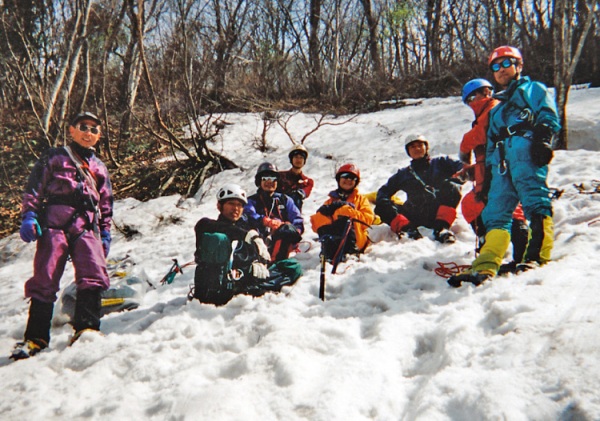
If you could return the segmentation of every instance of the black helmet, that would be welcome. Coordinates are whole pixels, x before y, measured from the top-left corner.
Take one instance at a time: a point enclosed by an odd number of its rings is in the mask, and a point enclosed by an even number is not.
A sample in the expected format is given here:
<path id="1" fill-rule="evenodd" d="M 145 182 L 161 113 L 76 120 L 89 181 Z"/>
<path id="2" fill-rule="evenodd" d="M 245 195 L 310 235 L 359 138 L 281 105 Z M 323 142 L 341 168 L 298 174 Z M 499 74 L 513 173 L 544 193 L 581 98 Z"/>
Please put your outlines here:
<path id="1" fill-rule="evenodd" d="M 89 112 L 84 112 L 79 114 L 78 114 L 71 120 L 70 125 L 74 127 L 77 123 L 79 121 L 84 119 L 88 119 L 94 121 L 97 125 L 101 125 L 101 120 L 95 115 Z"/>
<path id="2" fill-rule="evenodd" d="M 261 178 L 264 175 L 272 175 L 278 177 L 279 175 L 277 167 L 275 165 L 268 162 L 264 162 L 258 167 L 257 172 L 255 178 L 255 184 L 258 188 L 260 186 Z"/>

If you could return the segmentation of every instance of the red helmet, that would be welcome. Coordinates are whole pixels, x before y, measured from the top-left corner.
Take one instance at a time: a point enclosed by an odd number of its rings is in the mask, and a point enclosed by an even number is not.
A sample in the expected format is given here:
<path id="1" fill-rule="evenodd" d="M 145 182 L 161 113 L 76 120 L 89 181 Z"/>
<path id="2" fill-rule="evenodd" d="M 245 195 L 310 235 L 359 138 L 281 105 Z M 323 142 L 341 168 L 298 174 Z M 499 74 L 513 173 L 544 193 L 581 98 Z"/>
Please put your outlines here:
<path id="1" fill-rule="evenodd" d="M 360 181 L 360 171 L 356 165 L 348 163 L 341 166 L 336 173 L 336 179 L 339 184 L 340 176 L 345 173 L 349 173 L 352 174 L 357 177 L 357 186 Z"/>
<path id="2" fill-rule="evenodd" d="M 522 62 L 523 60 L 522 56 L 520 52 L 516 47 L 508 46 L 500 46 L 493 51 L 489 57 L 488 62 L 488 66 L 492 64 L 492 62 L 498 58 L 503 57 L 507 57 L 514 58 Z"/>

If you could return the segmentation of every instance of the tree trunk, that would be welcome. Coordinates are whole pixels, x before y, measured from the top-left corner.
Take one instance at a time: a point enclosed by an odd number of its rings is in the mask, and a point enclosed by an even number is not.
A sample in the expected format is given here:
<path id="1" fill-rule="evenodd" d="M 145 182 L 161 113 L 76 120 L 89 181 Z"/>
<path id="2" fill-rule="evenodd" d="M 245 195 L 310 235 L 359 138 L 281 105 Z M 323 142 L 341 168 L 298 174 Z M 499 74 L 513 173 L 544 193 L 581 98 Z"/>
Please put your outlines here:
<path id="1" fill-rule="evenodd" d="M 55 107 L 59 101 L 67 101 L 68 97 L 64 97 L 70 92 L 70 88 L 62 90 L 69 71 L 71 72 L 71 80 L 77 72 L 78 61 L 81 50 L 82 40 L 86 37 L 87 25 L 90 9 L 90 0 L 85 0 L 80 3 L 76 2 L 77 5 L 81 4 L 81 7 L 77 7 L 74 11 L 75 16 L 73 26 L 73 31 L 68 41 L 65 55 L 62 61 L 62 65 L 59 71 L 48 101 L 46 105 L 46 109 L 42 118 L 43 130 L 46 134 L 50 132 L 50 123 L 52 118 L 55 113 Z M 62 97 L 58 96 L 62 93 Z"/>
<path id="2" fill-rule="evenodd" d="M 308 41 L 309 45 L 310 87 L 311 94 L 318 98 L 322 95 L 321 69 L 320 56 L 319 51 L 320 47 L 319 40 L 319 26 L 321 18 L 321 0 L 310 0 L 310 7 L 309 18 L 310 32 Z"/>
<path id="3" fill-rule="evenodd" d="M 360 0 L 363 5 L 366 19 L 369 29 L 369 36 L 368 43 L 373 67 L 374 79 L 379 82 L 383 82 L 384 77 L 379 50 L 378 41 L 377 20 L 373 15 L 371 0 Z"/>
<path id="4" fill-rule="evenodd" d="M 568 149 L 568 122 L 566 108 L 570 88 L 572 83 L 573 75 L 581 54 L 585 40 L 590 30 L 593 18 L 592 5 L 586 2 L 582 2 L 587 12 L 581 34 L 576 42 L 575 52 L 573 54 L 572 49 L 575 26 L 574 6 L 573 0 L 554 0 L 553 32 L 554 44 L 554 75 L 555 95 L 560 122 L 562 127 L 555 145 L 555 149 Z M 578 19 L 581 19 L 584 11 L 580 11 Z"/>

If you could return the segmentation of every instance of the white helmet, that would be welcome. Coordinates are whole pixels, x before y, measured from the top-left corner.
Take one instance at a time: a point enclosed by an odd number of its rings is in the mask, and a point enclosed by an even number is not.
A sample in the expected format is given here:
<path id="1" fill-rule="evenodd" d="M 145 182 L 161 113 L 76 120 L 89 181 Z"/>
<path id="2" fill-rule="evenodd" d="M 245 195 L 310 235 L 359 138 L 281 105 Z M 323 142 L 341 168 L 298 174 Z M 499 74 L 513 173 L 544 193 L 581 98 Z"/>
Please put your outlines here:
<path id="1" fill-rule="evenodd" d="M 429 145 L 428 141 L 424 135 L 420 134 L 410 134 L 405 137 L 405 139 L 404 144 L 406 153 L 408 154 L 408 146 L 412 143 L 418 141 L 424 142 L 426 144 L 426 148 L 427 152 L 429 149 Z"/>
<path id="2" fill-rule="evenodd" d="M 296 144 L 290 151 L 288 155 L 291 164 L 293 156 L 297 154 L 299 154 L 303 156 L 305 161 L 307 160 L 308 156 L 308 151 L 306 147 L 302 144 Z"/>
<path id="3" fill-rule="evenodd" d="M 247 204 L 247 197 L 246 193 L 239 185 L 235 184 L 226 184 L 219 189 L 216 196 L 218 201 L 221 202 L 231 199 L 236 199 L 241 201 L 245 204 Z"/>

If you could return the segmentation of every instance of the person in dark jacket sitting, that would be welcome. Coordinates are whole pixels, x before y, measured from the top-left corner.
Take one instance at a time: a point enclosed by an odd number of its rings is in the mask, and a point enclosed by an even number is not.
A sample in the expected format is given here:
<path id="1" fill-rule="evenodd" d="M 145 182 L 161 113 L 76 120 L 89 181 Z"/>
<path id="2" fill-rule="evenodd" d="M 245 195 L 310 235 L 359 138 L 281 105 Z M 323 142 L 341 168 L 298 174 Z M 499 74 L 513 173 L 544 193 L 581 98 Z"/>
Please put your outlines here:
<path id="1" fill-rule="evenodd" d="M 195 259 L 197 266 L 194 281 L 194 288 L 189 298 L 195 298 L 204 303 L 222 305 L 226 303 L 236 294 L 259 296 L 268 291 L 277 292 L 284 286 L 294 284 L 302 273 L 299 263 L 292 259 L 278 262 L 273 265 L 268 264 L 271 259 L 269 250 L 257 230 L 251 229 L 243 213 L 247 200 L 246 192 L 237 184 L 225 184 L 217 193 L 219 215 L 217 220 L 205 217 L 199 220 L 195 227 L 196 242 Z"/>
<path id="2" fill-rule="evenodd" d="M 255 176 L 255 183 L 258 188 L 257 193 L 248 198 L 248 202 L 244 209 L 244 214 L 252 228 L 258 230 L 269 246 L 272 261 L 287 259 L 291 251 L 295 249 L 304 231 L 304 222 L 299 209 L 290 197 L 284 194 L 276 192 L 279 176 L 276 166 L 266 161 L 260 165 Z"/>
<path id="3" fill-rule="evenodd" d="M 450 228 L 456 218 L 456 209 L 461 200 L 460 185 L 458 180 L 453 179 L 453 175 L 462 169 L 463 165 L 460 161 L 445 157 L 429 158 L 429 143 L 423 135 L 408 135 L 405 140 L 405 150 L 412 160 L 409 166 L 401 169 L 388 180 L 377 192 L 375 213 L 380 216 L 381 220 L 389 225 L 394 232 L 399 235 L 407 234 L 409 238 L 418 239 L 423 237 L 418 230 L 419 225 L 433 229 L 435 240 L 444 243 L 453 243 L 456 239 Z M 393 195 L 402 189 L 406 194 L 407 198 L 403 205 L 395 204 L 392 200 Z"/>

